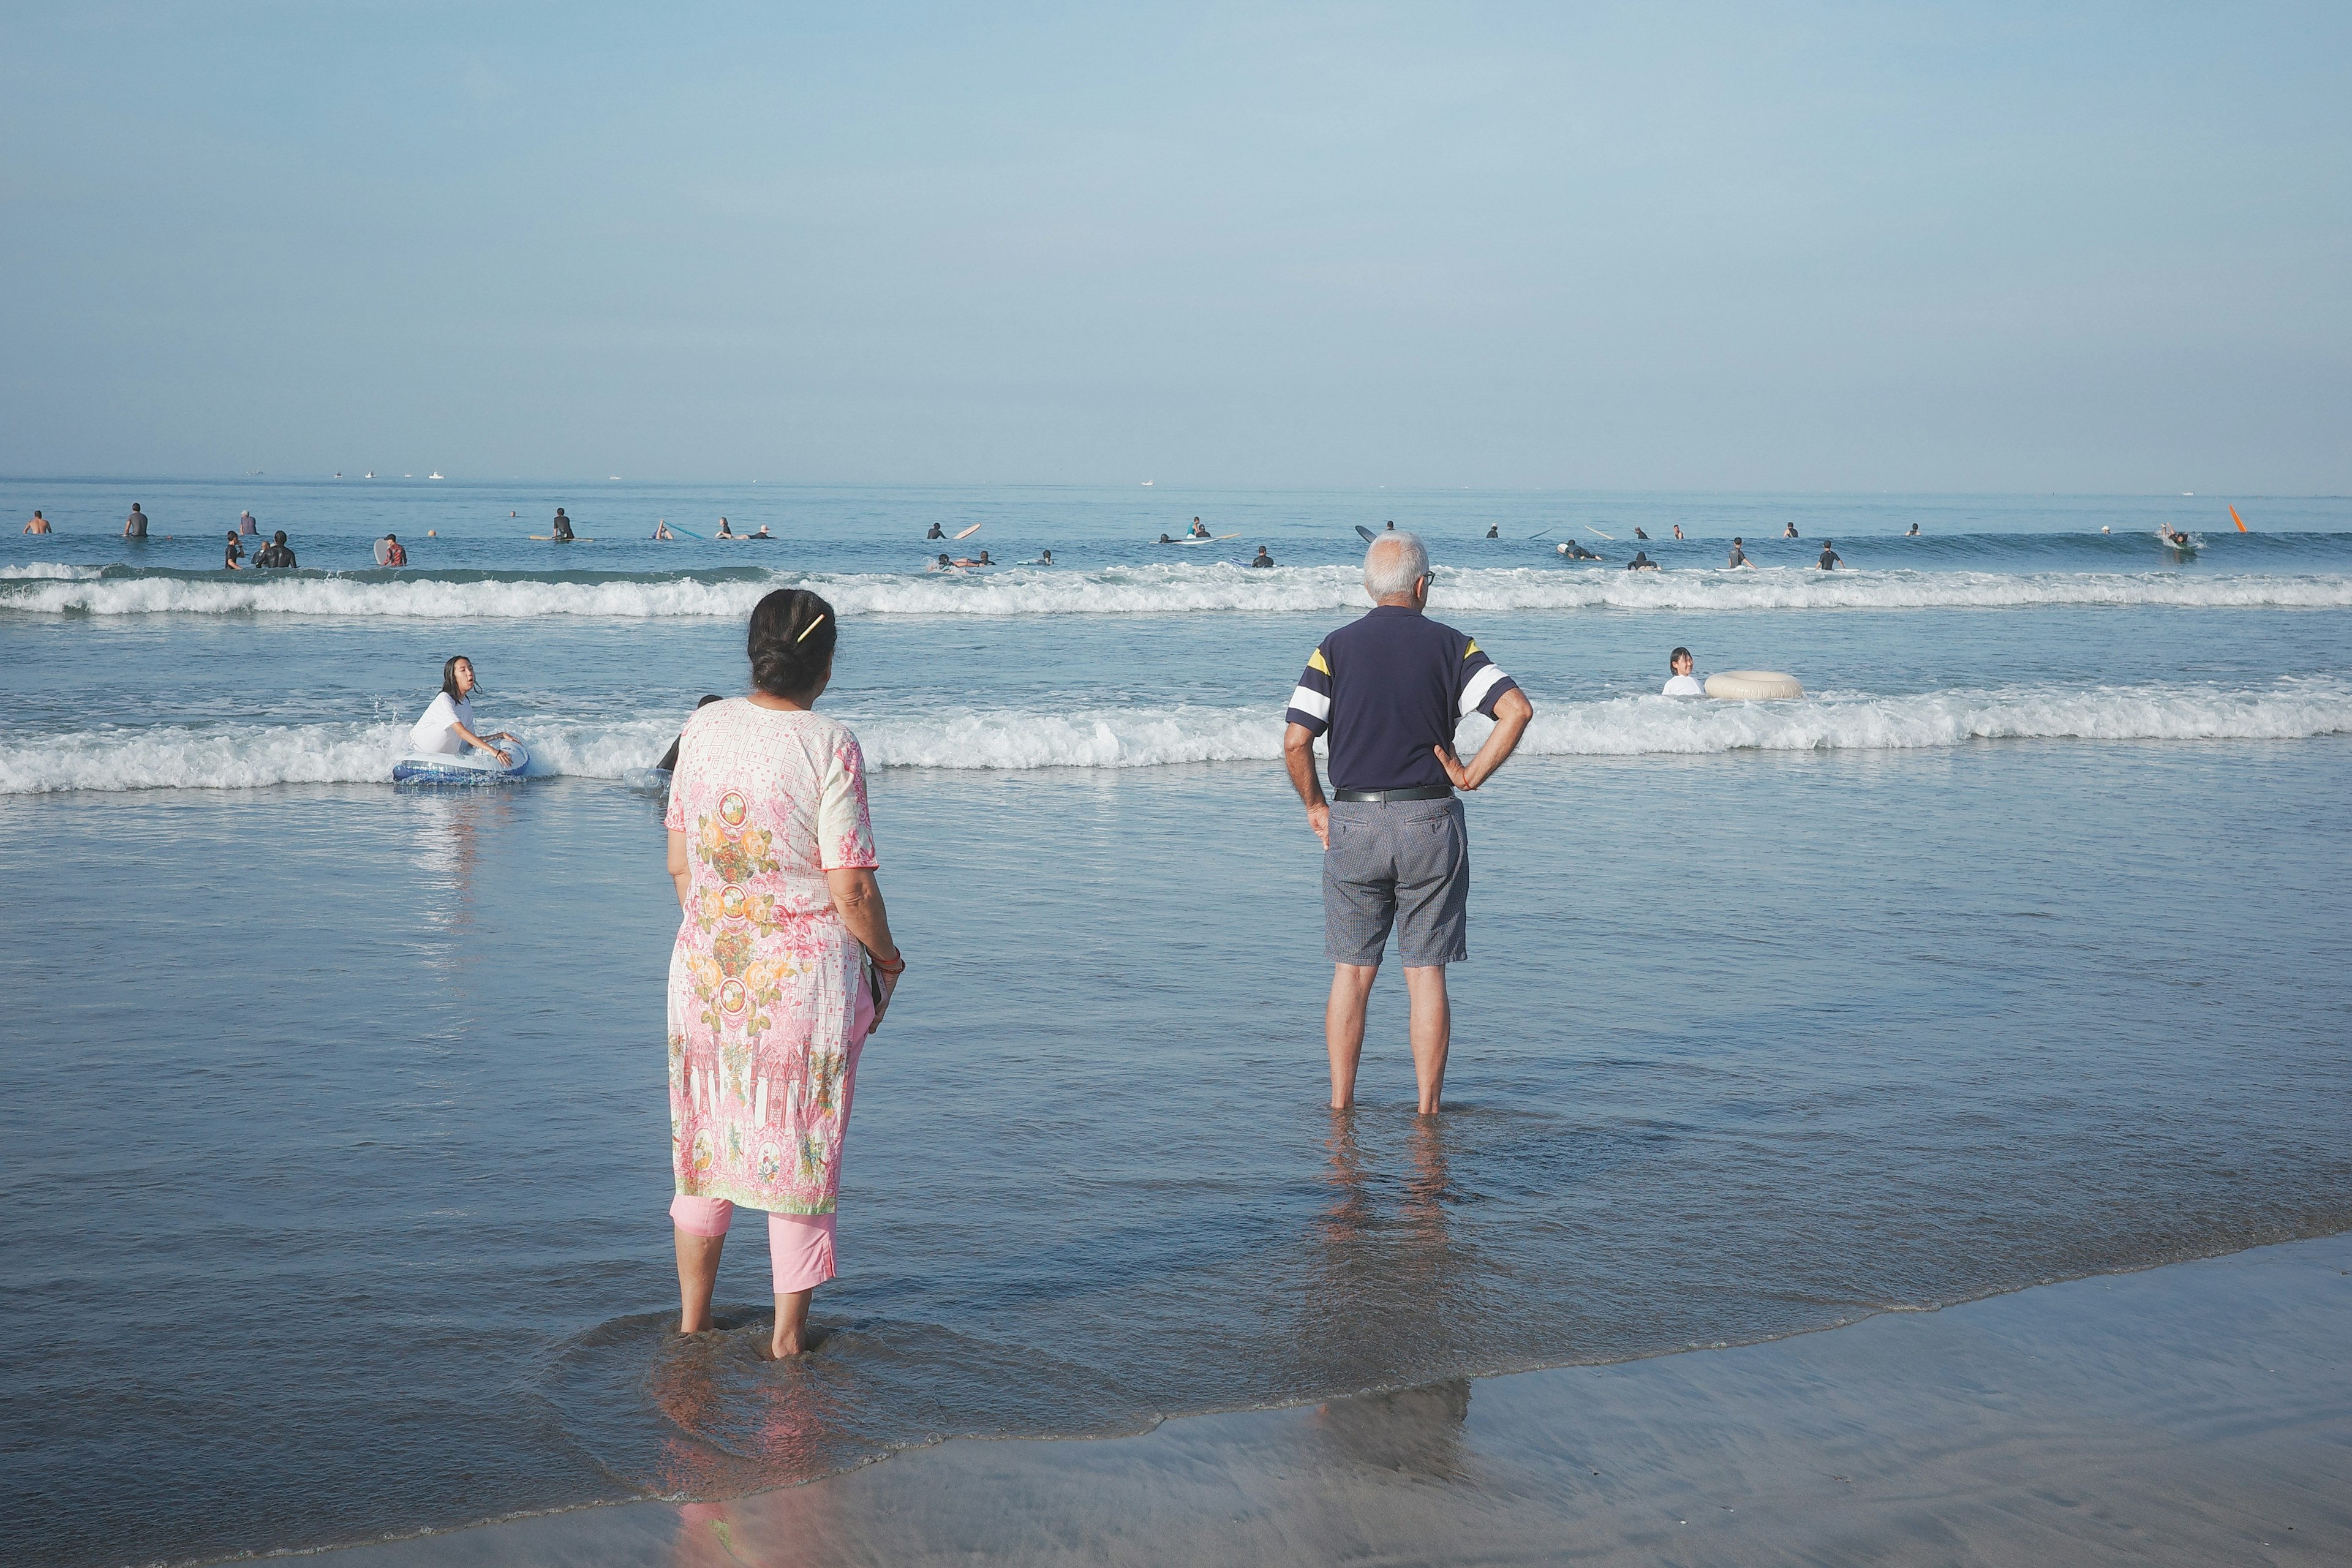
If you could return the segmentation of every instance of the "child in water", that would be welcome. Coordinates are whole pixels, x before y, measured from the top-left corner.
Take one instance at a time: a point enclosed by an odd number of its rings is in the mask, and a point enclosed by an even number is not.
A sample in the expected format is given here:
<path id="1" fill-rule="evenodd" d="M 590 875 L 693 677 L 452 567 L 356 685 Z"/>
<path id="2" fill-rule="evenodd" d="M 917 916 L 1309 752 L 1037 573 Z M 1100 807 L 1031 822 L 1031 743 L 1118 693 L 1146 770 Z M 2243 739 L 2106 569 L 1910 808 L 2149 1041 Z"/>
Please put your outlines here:
<path id="1" fill-rule="evenodd" d="M 1705 696 L 1705 688 L 1693 672 L 1695 668 L 1693 657 L 1687 647 L 1676 647 L 1670 656 L 1670 677 L 1661 694 L 1673 697 Z"/>

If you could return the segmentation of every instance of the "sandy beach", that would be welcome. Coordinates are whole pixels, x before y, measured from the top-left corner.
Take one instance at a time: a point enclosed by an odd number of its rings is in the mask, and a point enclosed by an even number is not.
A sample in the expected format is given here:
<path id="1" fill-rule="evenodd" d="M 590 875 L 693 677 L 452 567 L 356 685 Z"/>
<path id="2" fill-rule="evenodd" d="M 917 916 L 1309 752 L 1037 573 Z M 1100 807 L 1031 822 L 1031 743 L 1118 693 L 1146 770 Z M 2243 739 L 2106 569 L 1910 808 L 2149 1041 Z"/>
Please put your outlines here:
<path id="1" fill-rule="evenodd" d="M 348 1564 L 931 1563 L 2180 1563 L 2342 1562 L 2352 1551 L 2352 1376 L 2341 1351 L 2352 1328 L 2352 1236 L 2337 1236 L 2135 1273 L 2081 1279 L 1759 1345 L 1436 1384 L 1297 1407 L 1174 1419 L 1139 1437 L 1058 1441 L 955 1441 L 908 1452 L 846 1475 L 721 1503 L 624 1503 L 338 1552 Z"/>

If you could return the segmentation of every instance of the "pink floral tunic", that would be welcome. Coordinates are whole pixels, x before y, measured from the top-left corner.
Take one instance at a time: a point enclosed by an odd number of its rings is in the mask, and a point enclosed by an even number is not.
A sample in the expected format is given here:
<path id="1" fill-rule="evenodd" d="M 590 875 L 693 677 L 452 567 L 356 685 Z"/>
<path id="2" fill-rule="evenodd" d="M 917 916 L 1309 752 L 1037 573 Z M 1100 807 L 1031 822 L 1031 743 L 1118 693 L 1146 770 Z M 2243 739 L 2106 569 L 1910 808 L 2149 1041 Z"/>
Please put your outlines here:
<path id="1" fill-rule="evenodd" d="M 676 1191 L 773 1212 L 821 1215 L 834 1212 L 851 1085 L 856 987 L 866 984 L 862 950 L 835 911 L 825 870 L 877 866 L 859 742 L 845 726 L 813 712 L 777 711 L 739 698 L 704 707 L 685 726 L 666 822 L 688 836 L 691 886 L 672 956 L 667 992 L 668 1076 Z"/>

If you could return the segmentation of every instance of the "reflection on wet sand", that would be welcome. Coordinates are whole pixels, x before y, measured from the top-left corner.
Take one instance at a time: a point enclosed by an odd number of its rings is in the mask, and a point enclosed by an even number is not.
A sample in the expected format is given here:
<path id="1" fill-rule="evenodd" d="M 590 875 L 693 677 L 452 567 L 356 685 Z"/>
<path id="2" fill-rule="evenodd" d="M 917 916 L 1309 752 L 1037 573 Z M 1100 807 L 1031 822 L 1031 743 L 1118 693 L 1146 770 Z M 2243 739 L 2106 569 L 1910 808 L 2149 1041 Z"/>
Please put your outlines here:
<path id="1" fill-rule="evenodd" d="M 1376 1113 L 1353 1108 L 1332 1111 L 1324 1177 L 1331 1194 L 1312 1231 L 1316 1265 L 1310 1272 L 1301 1326 L 1308 1354 L 1330 1372 L 1364 1364 L 1394 1369 L 1409 1379 L 1418 1369 L 1456 1365 L 1475 1324 L 1475 1249 L 1455 1239 L 1451 1230 L 1448 1131 L 1444 1117 L 1412 1115 L 1405 1135 L 1402 1180 L 1389 1174 L 1365 1147 Z M 1471 1395 L 1466 1379 L 1330 1400 L 1318 1407 L 1311 1430 L 1335 1458 L 1379 1469 L 1448 1479 L 1464 1470 L 1463 1432 Z"/>

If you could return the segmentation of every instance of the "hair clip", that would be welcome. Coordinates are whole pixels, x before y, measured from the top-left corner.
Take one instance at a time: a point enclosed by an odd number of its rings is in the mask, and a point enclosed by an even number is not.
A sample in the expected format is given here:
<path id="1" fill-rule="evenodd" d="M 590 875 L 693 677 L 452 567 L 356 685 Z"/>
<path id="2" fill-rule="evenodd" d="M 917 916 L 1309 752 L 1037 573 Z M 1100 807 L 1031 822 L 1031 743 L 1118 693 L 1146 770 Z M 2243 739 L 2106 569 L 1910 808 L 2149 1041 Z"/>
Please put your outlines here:
<path id="1" fill-rule="evenodd" d="M 821 615 L 811 622 L 795 638 L 795 643 L 803 642 L 825 619 L 825 615 Z"/>

